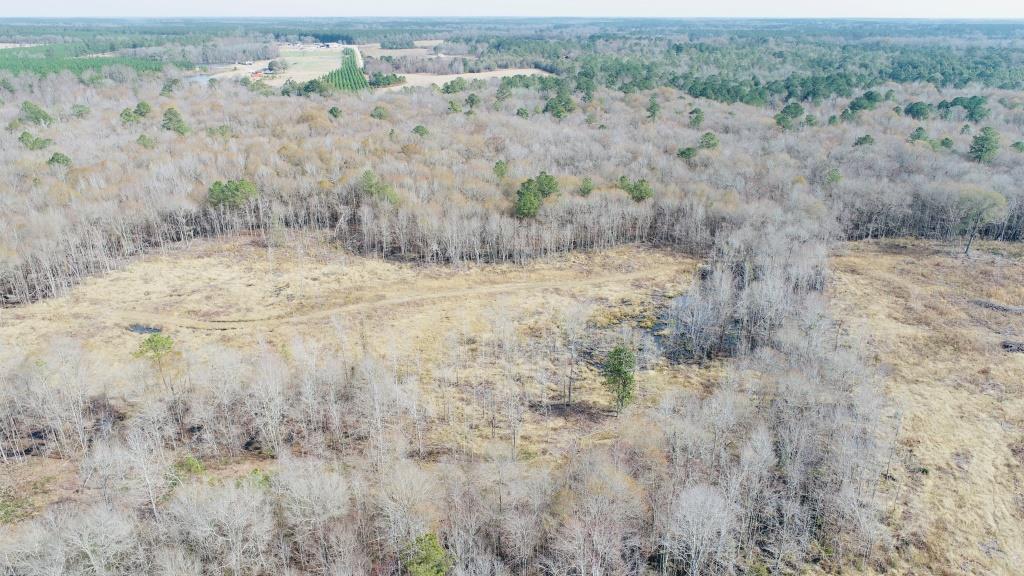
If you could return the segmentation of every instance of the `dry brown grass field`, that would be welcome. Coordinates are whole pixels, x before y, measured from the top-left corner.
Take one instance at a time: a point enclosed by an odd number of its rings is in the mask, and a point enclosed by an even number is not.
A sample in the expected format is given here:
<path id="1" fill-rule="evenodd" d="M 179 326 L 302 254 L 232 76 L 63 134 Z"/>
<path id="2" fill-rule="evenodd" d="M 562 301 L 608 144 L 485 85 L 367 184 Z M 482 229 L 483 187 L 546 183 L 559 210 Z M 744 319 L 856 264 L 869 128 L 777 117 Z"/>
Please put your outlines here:
<path id="1" fill-rule="evenodd" d="M 378 57 L 389 56 L 397 57 L 404 56 L 423 58 L 438 57 L 433 51 L 434 47 L 443 42 L 439 40 L 428 40 L 424 41 L 414 41 L 415 48 L 389 49 L 382 48 L 380 43 L 362 44 L 358 46 L 360 52 L 366 56 Z"/>
<path id="2" fill-rule="evenodd" d="M 430 86 L 435 84 L 440 85 L 460 77 L 469 80 L 499 78 L 518 75 L 531 75 L 550 76 L 549 72 L 534 68 L 511 68 L 487 71 L 457 74 L 406 73 L 402 75 L 406 78 L 406 82 L 400 85 L 383 88 L 383 90 L 399 90 L 407 86 Z"/>
<path id="3" fill-rule="evenodd" d="M 139 260 L 123 270 L 91 279 L 66 296 L 3 312 L 0 316 L 0 366 L 15 366 L 27 357 L 43 357 L 54 342 L 78 341 L 91 361 L 113 376 L 95 381 L 93 391 L 134 398 L 150 391 L 138 384 L 140 363 L 131 355 L 144 336 L 128 330 L 132 325 L 155 326 L 174 339 L 176 348 L 186 357 L 200 359 L 227 349 L 252 351 L 263 345 L 285 353 L 298 338 L 311 346 L 326 346 L 340 353 L 367 351 L 404 365 L 420 365 L 422 382 L 431 382 L 452 338 L 459 337 L 473 349 L 483 347 L 498 313 L 518 328 L 523 341 L 557 330 L 560 313 L 578 302 L 593 305 L 591 321 L 605 326 L 630 320 L 651 325 L 656 306 L 687 287 L 696 261 L 658 250 L 629 248 L 545 260 L 528 265 L 472 265 L 460 269 L 388 262 L 348 255 L 311 241 L 309 251 L 261 248 L 253 238 L 205 242 Z M 536 453 L 545 453 L 569 440 L 590 434 L 610 413 L 611 399 L 595 373 L 584 376 L 576 399 L 592 408 L 563 418 L 529 417 L 521 440 Z M 663 367 L 662 372 L 649 371 L 647 389 L 641 384 L 641 398 L 670 383 L 665 372 L 695 386 L 706 370 L 689 367 Z M 490 432 L 482 429 L 479 435 L 467 433 L 468 448 L 475 451 Z M 528 357 L 512 368 L 518 372 L 537 369 Z M 478 360 L 469 370 L 498 370 L 487 361 Z M 439 405 L 439 392 L 425 385 L 422 393 Z M 344 325 L 347 336 L 339 342 L 336 326 Z"/>
<path id="4" fill-rule="evenodd" d="M 889 241 L 850 244 L 834 259 L 833 310 L 848 332 L 862 335 L 885 377 L 887 395 L 898 422 L 896 450 L 889 468 L 890 522 L 894 525 L 904 574 L 1020 574 L 1024 553 L 1024 354 L 1003 351 L 1001 341 L 1024 339 L 1024 314 L 994 311 L 979 304 L 986 301 L 1009 306 L 1024 306 L 1024 262 L 1018 246 L 989 244 L 966 260 L 952 249 L 923 242 Z"/>
<path id="5" fill-rule="evenodd" d="M 592 304 L 591 324 L 650 326 L 658 307 L 687 287 L 697 262 L 662 250 L 632 247 L 549 259 L 525 265 L 470 265 L 460 268 L 388 262 L 346 254 L 312 238 L 288 248 L 267 248 L 264 240 L 244 237 L 225 241 L 204 241 L 142 258 L 121 270 L 90 279 L 66 296 L 4 311 L 0 317 L 0 364 L 11 367 L 29 356 L 44 356 L 51 343 L 75 339 L 108 377 L 90 383 L 110 395 L 131 398 L 147 394 L 142 368 L 131 353 L 143 337 L 128 330 L 132 324 L 160 327 L 188 358 L 267 346 L 286 354 L 298 339 L 342 352 L 359 348 L 420 368 L 421 394 L 437 416 L 426 445 L 457 445 L 479 457 L 505 448 L 484 415 L 472 413 L 471 389 L 439 390 L 432 383 L 452 337 L 479 349 L 493 336 L 495 315 L 506 315 L 525 340 L 556 329 L 558 313 L 582 302 Z M 1024 557 L 1024 355 L 1004 352 L 1000 342 L 1024 337 L 1024 318 L 1015 312 L 994 310 L 981 303 L 1024 307 L 1024 264 L 1020 251 L 988 242 L 967 260 L 943 245 L 912 241 L 847 243 L 833 258 L 829 297 L 845 334 L 862 339 L 883 376 L 896 442 L 882 486 L 897 547 L 895 574 L 1015 574 Z M 551 459 L 571 443 L 596 442 L 629 432 L 630 420 L 614 419 L 610 399 L 595 371 L 584 372 L 577 390 L 580 409 L 570 413 L 536 411 L 526 415 L 519 446 L 523 458 Z M 38 510 L 55 501 L 78 498 L 78 468 L 66 461 L 34 457 L 11 467 L 12 485 Z M 669 366 L 662 361 L 639 375 L 639 402 L 652 407 L 671 388 L 700 392 L 721 377 L 721 364 Z M 482 356 L 466 364 L 475 379 L 538 368 L 527 358 L 504 368 Z M 273 459 L 209 462 L 207 474 L 232 476 L 275 465 Z M 537 390 L 551 398 L 557 390 Z M 349 336 L 338 339 L 340 325 Z M 456 417 L 438 416 L 452 409 Z"/>
<path id="6" fill-rule="evenodd" d="M 0 22 L 0 40 L 48 45 L 0 53 L 0 365 L 0 576 L 264 575 L 439 576 L 979 576 L 1020 574 L 1024 561 L 1024 190 L 1024 54 L 1020 27 L 1006 21 L 945 22 L 553 19 L 326 18 L 196 20 Z M 350 48 L 367 83 L 342 61 Z"/>

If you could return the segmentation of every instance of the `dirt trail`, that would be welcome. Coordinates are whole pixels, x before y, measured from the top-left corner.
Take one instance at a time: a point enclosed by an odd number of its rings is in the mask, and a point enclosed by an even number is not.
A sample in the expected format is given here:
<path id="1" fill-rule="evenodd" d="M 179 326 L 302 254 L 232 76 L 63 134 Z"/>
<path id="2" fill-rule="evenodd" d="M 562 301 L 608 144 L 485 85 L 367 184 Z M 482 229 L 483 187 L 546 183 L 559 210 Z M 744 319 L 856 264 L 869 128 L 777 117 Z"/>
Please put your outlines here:
<path id="1" fill-rule="evenodd" d="M 333 303 L 309 312 L 301 312 L 258 318 L 220 319 L 201 319 L 166 313 L 131 310 L 112 310 L 107 312 L 107 317 L 128 324 L 140 324 L 163 327 L 168 326 L 198 330 L 229 330 L 258 327 L 270 330 L 280 325 L 328 318 L 336 314 L 356 312 L 443 300 L 564 288 L 568 289 L 605 284 L 627 282 L 655 276 L 650 272 L 634 272 L 621 274 L 607 274 L 579 279 L 511 282 L 448 290 L 426 294 L 420 293 L 411 293 L 341 304 Z"/>

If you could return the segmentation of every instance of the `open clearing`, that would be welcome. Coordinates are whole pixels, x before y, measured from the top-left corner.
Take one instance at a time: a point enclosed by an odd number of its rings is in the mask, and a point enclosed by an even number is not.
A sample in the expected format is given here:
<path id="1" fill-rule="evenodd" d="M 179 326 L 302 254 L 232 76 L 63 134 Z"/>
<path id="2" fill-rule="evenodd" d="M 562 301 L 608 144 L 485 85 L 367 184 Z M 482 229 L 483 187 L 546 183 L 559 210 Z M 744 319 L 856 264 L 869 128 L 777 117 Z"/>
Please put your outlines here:
<path id="1" fill-rule="evenodd" d="M 386 56 L 395 57 L 434 58 L 439 57 L 439 55 L 435 54 L 432 47 L 420 46 L 413 48 L 391 49 L 386 49 L 381 47 L 380 43 L 374 43 L 359 45 L 359 49 L 365 56 L 378 58 Z"/>
<path id="2" fill-rule="evenodd" d="M 304 250 L 263 248 L 251 237 L 201 242 L 140 259 L 122 270 L 88 280 L 67 296 L 0 312 L 0 367 L 45 355 L 50 346 L 74 338 L 108 377 L 92 383 L 108 393 L 129 397 L 143 392 L 132 380 L 141 380 L 141 365 L 130 355 L 143 337 L 128 330 L 135 323 L 162 328 L 189 357 L 263 346 L 284 350 L 298 339 L 310 342 L 332 338 L 340 325 L 352 335 L 349 344 L 404 362 L 417 357 L 427 373 L 443 356 L 451 334 L 484 335 L 496 310 L 507 314 L 521 332 L 536 334 L 552 328 L 552 317 L 575 301 L 595 303 L 593 320 L 642 317 L 687 287 L 697 262 L 664 251 L 633 247 L 549 259 L 525 265 L 481 265 L 462 268 L 389 262 L 352 256 L 313 240 Z M 830 299 L 845 333 L 862 336 L 868 352 L 884 376 L 886 393 L 900 425 L 896 445 L 883 489 L 900 551 L 894 573 L 916 574 L 915 565 L 931 573 L 1013 574 L 1024 559 L 1024 354 L 1003 351 L 1003 339 L 1024 339 L 1024 316 L 1011 308 L 1024 306 L 1024 265 L 1020 254 L 996 255 L 997 244 L 985 244 L 968 260 L 924 242 L 849 243 L 832 260 Z M 572 415 L 529 415 L 522 435 L 523 451 L 543 458 L 587 437 L 596 442 L 615 434 L 615 419 L 600 415 L 609 402 L 596 374 L 588 374 L 578 384 L 579 403 L 595 408 Z M 650 405 L 669 388 L 699 390 L 721 377 L 722 364 L 703 367 L 661 365 L 640 375 L 640 402 Z M 18 467 L 18 477 L 51 479 L 32 499 L 39 506 L 68 495 L 75 469 L 53 461 L 35 459 Z M 482 422 L 474 423 L 476 451 L 489 450 Z M 468 431 L 440 426 L 435 433 L 448 439 Z M 985 302 L 1006 306 L 1007 312 L 984 307 Z M 219 463 L 229 473 L 243 463 Z"/>
<path id="3" fill-rule="evenodd" d="M 440 85 L 460 77 L 469 80 L 499 78 L 518 75 L 538 75 L 547 76 L 551 73 L 535 68 L 512 68 L 473 73 L 453 74 L 441 74 L 409 73 L 401 74 L 407 79 L 404 84 L 384 88 L 381 90 L 399 90 L 407 86 L 420 87 L 435 85 Z"/>
<path id="4" fill-rule="evenodd" d="M 359 49 L 365 56 L 378 58 L 383 57 L 438 58 L 445 58 L 476 59 L 476 57 L 471 55 L 449 55 L 434 52 L 435 47 L 443 43 L 443 40 L 418 40 L 414 42 L 414 48 L 406 48 L 394 49 L 382 48 L 380 43 L 363 44 L 359 45 Z"/>
<path id="5" fill-rule="evenodd" d="M 160 255 L 150 255 L 119 271 L 89 280 L 66 296 L 0 312 L 0 366 L 9 366 L 27 355 L 44 354 L 51 342 L 75 337 L 94 358 L 117 373 L 119 368 L 131 373 L 132 352 L 142 337 L 127 330 L 133 324 L 159 327 L 172 336 L 182 351 L 201 355 L 212 346 L 247 347 L 263 342 L 284 346 L 295 338 L 320 339 L 339 319 L 352 328 L 365 325 L 366 346 L 382 354 L 416 357 L 428 361 L 437 357 L 446 334 L 458 330 L 480 328 L 499 306 L 521 324 L 536 320 L 574 301 L 587 300 L 603 306 L 647 306 L 655 296 L 682 291 L 687 285 L 695 262 L 664 252 L 633 247 L 547 260 L 527 265 L 480 265 L 457 270 L 444 266 L 396 263 L 351 256 L 326 248 L 312 254 L 258 248 L 251 238 L 227 241 L 204 241 Z M 105 384 L 120 389 L 117 381 Z"/>
<path id="6" fill-rule="evenodd" d="M 334 44 L 323 46 L 310 44 L 298 46 L 282 46 L 279 51 L 279 57 L 288 63 L 288 69 L 281 73 L 263 78 L 265 83 L 272 86 L 280 86 L 290 79 L 300 83 L 319 78 L 340 67 L 342 53 L 345 48 L 353 48 L 356 53 L 357 64 L 360 68 L 364 65 L 358 46 Z M 245 77 L 262 70 L 266 69 L 270 60 L 259 60 L 250 65 L 239 64 L 212 70 L 210 77 L 223 79 Z"/>
<path id="7" fill-rule="evenodd" d="M 433 58 L 431 47 L 441 41 L 417 41 L 418 48 L 394 50 L 381 49 L 378 45 L 348 45 L 332 44 L 325 47 L 319 45 L 281 46 L 279 58 L 286 61 L 289 67 L 282 73 L 263 77 L 263 81 L 270 86 L 281 86 L 289 79 L 300 83 L 319 78 L 340 67 L 343 49 L 351 48 L 356 52 L 357 66 L 363 68 L 364 51 L 366 56 L 401 55 L 392 53 L 409 53 L 404 55 Z M 550 75 L 550 73 L 536 68 L 512 68 L 473 73 L 451 74 L 405 73 L 406 83 L 384 88 L 380 90 L 399 90 L 404 87 L 421 87 L 443 84 L 460 77 L 470 80 L 479 78 L 484 80 L 517 75 Z M 240 64 L 215 68 L 205 77 L 223 79 L 241 78 L 266 69 L 270 60 L 259 60 L 250 65 Z"/>
<path id="8" fill-rule="evenodd" d="M 160 390 L 147 374 L 146 365 L 131 354 L 146 336 L 129 330 L 135 325 L 162 329 L 193 368 L 219 355 L 241 351 L 250 355 L 267 346 L 284 358 L 297 346 L 355 355 L 366 352 L 400 366 L 415 367 L 421 397 L 434 414 L 454 412 L 457 417 L 432 423 L 427 445 L 452 446 L 476 455 L 506 449 L 479 407 L 476 384 L 443 389 L 438 377 L 455 343 L 469 354 L 462 375 L 464 382 L 503 382 L 510 368 L 499 366 L 488 352 L 496 318 L 506 318 L 524 345 L 537 346 L 560 333 L 558 326 L 564 312 L 577 302 L 592 304 L 591 322 L 612 327 L 653 323 L 654 309 L 689 286 L 696 261 L 665 251 L 634 247 L 547 259 L 526 265 L 483 265 L 454 269 L 447 266 L 397 263 L 352 256 L 314 242 L 315 249 L 306 253 L 260 248 L 251 237 L 225 241 L 206 241 L 138 260 L 125 269 L 86 281 L 63 297 L 4 312 L 0 319 L 0 369 L 43 358 L 53 362 L 55 352 L 73 342 L 83 351 L 92 390 L 134 403 Z M 561 453 L 569 444 L 613 438 L 616 424 L 612 400 L 595 368 L 580 369 L 573 391 L 574 411 L 561 411 L 559 384 L 553 380 L 533 391 L 548 406 L 526 414 L 519 440 L 520 453 L 545 459 Z M 705 367 L 660 365 L 641 374 L 638 380 L 638 403 L 649 406 L 668 388 L 702 390 L 720 375 L 720 362 Z M 540 370 L 558 371 L 548 360 L 525 355 L 513 369 L 516 381 L 531 378 Z M 30 466 L 21 477 L 37 477 L 41 472 Z"/>
<path id="9" fill-rule="evenodd" d="M 885 375 L 887 395 L 902 420 L 888 490 L 893 499 L 891 513 L 907 574 L 1018 574 L 1024 560 L 1024 354 L 1003 351 L 1002 340 L 1024 340 L 1024 314 L 1002 312 L 984 307 L 981 302 L 1024 307 L 1024 263 L 1020 255 L 1005 257 L 977 250 L 966 260 L 927 243 L 890 242 L 849 244 L 845 253 L 834 258 L 834 314 L 852 334 L 862 334 Z"/>

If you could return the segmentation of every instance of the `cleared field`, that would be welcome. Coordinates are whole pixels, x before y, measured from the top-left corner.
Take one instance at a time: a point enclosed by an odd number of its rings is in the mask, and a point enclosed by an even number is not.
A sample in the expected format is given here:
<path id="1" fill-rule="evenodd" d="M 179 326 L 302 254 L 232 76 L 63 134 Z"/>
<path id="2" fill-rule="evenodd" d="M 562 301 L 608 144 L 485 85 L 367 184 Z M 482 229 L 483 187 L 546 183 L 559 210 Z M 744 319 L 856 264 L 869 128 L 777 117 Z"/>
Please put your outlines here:
<path id="1" fill-rule="evenodd" d="M 299 47 L 281 47 L 279 57 L 288 63 L 288 69 L 276 75 L 265 77 L 263 82 L 272 86 L 281 86 L 289 79 L 299 82 L 304 82 L 322 77 L 334 70 L 338 69 L 341 63 L 343 50 L 349 48 L 355 49 L 357 67 L 362 68 L 363 62 L 358 46 L 334 45 L 323 47 L 316 45 L 306 45 Z M 209 77 L 226 79 L 244 77 L 266 68 L 270 60 L 261 60 L 249 65 L 236 65 L 213 70 Z"/>
<path id="2" fill-rule="evenodd" d="M 304 82 L 321 77 L 340 67 L 343 50 L 350 47 L 355 51 L 357 68 L 363 67 L 362 58 L 357 46 L 351 46 L 333 45 L 327 48 L 313 46 L 298 48 L 281 48 L 280 53 L 281 57 L 288 63 L 289 68 L 284 72 L 267 81 L 268 84 L 275 86 L 281 85 L 289 79 L 299 82 Z"/>
<path id="3" fill-rule="evenodd" d="M 220 348 L 249 348 L 263 343 L 284 349 L 297 337 L 312 341 L 333 338 L 335 323 L 344 323 L 350 332 L 360 334 L 360 348 L 429 365 L 442 357 L 447 336 L 460 332 L 486 334 L 490 316 L 499 311 L 519 326 L 546 324 L 573 302 L 592 301 L 597 317 L 649 312 L 655 299 L 681 291 L 688 285 L 695 261 L 665 252 L 634 247 L 547 260 L 527 265 L 480 265 L 457 270 L 447 267 L 396 263 L 351 256 L 316 243 L 309 253 L 260 249 L 252 239 L 195 243 L 190 247 L 141 259 L 125 269 L 88 280 L 69 295 L 0 313 L 0 369 L 16 364 L 25 358 L 45 355 L 54 342 L 65 343 L 72 338 L 113 377 L 100 385 L 109 391 L 132 394 L 131 376 L 139 366 L 131 353 L 145 336 L 128 330 L 134 324 L 162 328 L 185 355 L 198 357 Z M 591 400 L 600 405 L 609 402 L 595 375 Z"/>
<path id="4" fill-rule="evenodd" d="M 380 42 L 379 43 L 367 44 L 359 45 L 359 49 L 365 56 L 378 58 L 383 56 L 400 57 L 431 58 L 437 57 L 432 48 L 424 47 L 397 49 L 389 49 L 381 48 Z"/>
<path id="5" fill-rule="evenodd" d="M 1001 256 L 979 250 L 968 260 L 926 243 L 888 242 L 853 244 L 834 259 L 833 311 L 850 333 L 863 336 L 886 378 L 887 393 L 898 415 L 897 453 L 893 455 L 887 491 L 892 500 L 891 516 L 903 564 L 898 573 L 967 574 L 1017 574 L 1024 559 L 1024 354 L 1004 351 L 1003 340 L 1024 340 L 1024 315 L 1012 308 L 1024 306 L 1024 262 L 1021 254 Z M 985 305 L 1005 306 L 1002 311 Z"/>
<path id="6" fill-rule="evenodd" d="M 340 352 L 364 350 L 407 366 L 418 366 L 422 400 L 433 405 L 435 415 L 454 408 L 453 424 L 435 420 L 426 444 L 458 444 L 478 455 L 498 450 L 470 389 L 438 390 L 435 380 L 454 338 L 468 346 L 468 379 L 501 379 L 502 368 L 483 350 L 495 333 L 495 317 L 507 317 L 524 341 L 556 331 L 559 314 L 582 301 L 594 305 L 589 320 L 599 326 L 648 322 L 657 308 L 688 285 L 697 262 L 665 251 L 632 247 L 544 260 L 526 266 L 485 265 L 456 268 L 387 262 L 352 256 L 312 239 L 302 249 L 267 249 L 249 237 L 224 241 L 205 241 L 141 259 L 122 270 L 89 280 L 67 296 L 0 312 L 0 368 L 44 357 L 75 343 L 104 376 L 89 381 L 98 390 L 130 400 L 145 396 L 143 365 L 130 354 L 144 336 L 128 330 L 133 325 L 159 328 L 174 339 L 176 348 L 195 361 L 228 351 L 268 347 L 286 356 L 295 342 L 336 347 L 339 330 L 348 335 Z M 862 339 L 885 380 L 897 443 L 881 487 L 898 548 L 892 574 L 1015 574 L 1024 557 L 1024 354 L 1004 351 L 1002 341 L 1024 339 L 1024 253 L 995 254 L 1008 246 L 983 243 L 967 261 L 937 245 L 920 242 L 849 243 L 833 258 L 830 300 L 846 335 Z M 521 435 L 521 453 L 544 459 L 575 442 L 604 442 L 620 433 L 598 374 L 585 367 L 576 388 L 578 411 L 527 412 Z M 29 493 L 34 510 L 61 498 L 74 498 L 76 467 L 65 462 L 34 458 L 11 471 Z M 639 374 L 639 402 L 653 406 L 667 389 L 707 390 L 722 378 L 724 363 L 702 367 L 659 364 Z M 212 462 L 219 475 L 243 473 L 256 463 Z M 512 370 L 545 369 L 531 356 Z M 557 399 L 557 385 L 543 393 Z"/>
<path id="7" fill-rule="evenodd" d="M 361 52 L 366 56 L 379 57 L 385 56 L 398 57 L 431 58 L 445 57 L 445 55 L 435 53 L 434 48 L 444 42 L 443 40 L 418 40 L 414 42 L 414 48 L 391 49 L 382 48 L 380 43 L 363 44 L 359 46 Z M 461 58 L 475 59 L 475 56 L 457 56 Z"/>
<path id="8" fill-rule="evenodd" d="M 488 79 L 519 75 L 551 75 L 548 72 L 534 68 L 514 68 L 475 73 L 451 74 L 424 74 L 416 73 L 402 74 L 407 79 L 404 84 L 385 88 L 381 90 L 399 90 L 404 87 L 412 86 L 421 87 L 430 86 L 434 84 L 440 85 L 460 77 L 470 80 L 475 79 Z"/>
<path id="9" fill-rule="evenodd" d="M 142 406 L 156 390 L 143 362 L 131 354 L 146 336 L 130 328 L 161 328 L 193 370 L 215 357 L 240 351 L 249 356 L 268 349 L 286 359 L 296 348 L 330 350 L 332 354 L 370 354 L 414 371 L 421 400 L 433 416 L 425 445 L 456 447 L 480 456 L 508 449 L 483 410 L 479 384 L 492 382 L 529 382 L 542 370 L 558 373 L 557 359 L 527 352 L 558 336 L 563 313 L 581 302 L 591 306 L 590 322 L 613 330 L 642 320 L 650 326 L 656 305 L 689 286 L 696 261 L 665 251 L 632 247 L 538 261 L 527 265 L 484 265 L 461 268 L 389 262 L 352 256 L 311 238 L 303 251 L 263 248 L 253 237 L 201 242 L 140 259 L 122 270 L 88 280 L 63 297 L 0 312 L 0 370 L 25 362 L 54 362 L 81 351 L 91 393 L 104 393 L 127 405 Z M 617 433 L 613 401 L 595 368 L 582 366 L 573 389 L 574 410 L 563 410 L 557 379 L 529 392 L 543 404 L 525 413 L 518 446 L 523 456 L 548 460 L 578 442 L 603 442 Z M 29 496 L 31 513 L 61 499 L 83 498 L 75 489 L 80 483 L 74 463 L 34 457 L 11 467 L 12 484 Z M 720 376 L 722 366 L 670 366 L 663 363 L 638 375 L 638 402 L 650 406 L 668 389 L 703 389 Z M 523 357 L 511 367 L 494 357 L 492 350 L 497 325 L 513 326 Z M 254 467 L 274 467 L 274 461 L 209 462 L 219 476 L 243 475 Z M 456 386 L 439 383 L 453 346 L 467 354 Z"/>

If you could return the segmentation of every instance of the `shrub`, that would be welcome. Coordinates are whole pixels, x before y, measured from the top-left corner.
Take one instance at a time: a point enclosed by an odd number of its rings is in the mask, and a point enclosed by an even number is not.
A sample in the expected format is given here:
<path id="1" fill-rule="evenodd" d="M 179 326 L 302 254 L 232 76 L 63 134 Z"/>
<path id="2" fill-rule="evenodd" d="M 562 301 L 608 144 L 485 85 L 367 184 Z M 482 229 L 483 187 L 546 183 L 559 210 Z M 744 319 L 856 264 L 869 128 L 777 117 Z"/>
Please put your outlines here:
<path id="1" fill-rule="evenodd" d="M 166 97 L 171 95 L 175 89 L 176 89 L 180 86 L 181 82 L 179 79 L 175 78 L 174 79 L 170 79 L 165 82 L 161 90 L 160 95 Z"/>
<path id="2" fill-rule="evenodd" d="M 364 195 L 371 197 L 378 198 L 393 204 L 398 203 L 398 197 L 392 186 L 384 181 L 371 170 L 366 170 L 362 175 L 360 181 L 360 188 Z"/>
<path id="3" fill-rule="evenodd" d="M 47 112 L 37 105 L 28 101 L 24 101 L 21 106 L 19 118 L 24 122 L 37 125 L 45 126 L 53 123 L 53 118 Z"/>
<path id="4" fill-rule="evenodd" d="M 174 471 L 178 477 L 183 477 L 199 475 L 205 473 L 205 468 L 201 461 L 193 455 L 188 455 L 174 463 L 173 467 Z"/>
<path id="5" fill-rule="evenodd" d="M 618 345 L 610 352 L 603 363 L 602 372 L 605 378 L 605 386 L 615 397 L 616 406 L 619 411 L 632 400 L 635 390 L 635 384 L 634 371 L 636 367 L 636 360 L 634 352 L 624 346 Z"/>
<path id="6" fill-rule="evenodd" d="M 968 153 L 970 158 L 975 161 L 981 163 L 989 163 L 995 158 L 999 150 L 999 133 L 990 127 L 984 127 L 973 139 Z"/>
<path id="7" fill-rule="evenodd" d="M 208 196 L 208 200 L 211 206 L 232 208 L 239 207 L 251 199 L 258 197 L 258 192 L 254 183 L 246 180 L 230 180 L 225 182 L 217 181 L 209 188 Z"/>
<path id="8" fill-rule="evenodd" d="M 799 104 L 794 102 L 786 105 L 779 113 L 775 115 L 775 120 L 777 124 L 784 129 L 789 129 L 794 126 L 793 122 L 798 118 L 804 114 L 804 108 Z"/>
<path id="9" fill-rule="evenodd" d="M 84 105 L 77 104 L 72 106 L 71 111 L 71 115 L 76 118 L 81 119 L 86 118 L 91 112 L 90 108 Z"/>
<path id="10" fill-rule="evenodd" d="M 139 101 L 134 110 L 134 112 L 139 118 L 148 116 L 152 109 L 151 105 L 147 102 L 143 101 Z"/>
<path id="11" fill-rule="evenodd" d="M 155 139 L 145 134 L 139 136 L 136 142 L 142 147 L 147 149 L 151 149 L 155 147 L 156 143 Z"/>
<path id="12" fill-rule="evenodd" d="M 442 85 L 441 92 L 447 94 L 452 94 L 467 90 L 468 84 L 465 78 L 458 77 Z"/>
<path id="13" fill-rule="evenodd" d="M 564 91 L 560 91 L 556 96 L 548 100 L 545 105 L 543 111 L 550 114 L 557 119 L 562 119 L 576 109 L 576 105 L 571 98 L 568 93 Z"/>
<path id="14" fill-rule="evenodd" d="M 120 115 L 120 119 L 123 125 L 133 124 L 139 120 L 138 116 L 132 108 L 126 108 L 121 111 Z"/>
<path id="15" fill-rule="evenodd" d="M 413 133 L 421 137 L 426 137 L 429 133 L 428 129 L 422 125 L 417 125 L 412 129 L 412 133 Z"/>
<path id="16" fill-rule="evenodd" d="M 54 152 L 46 163 L 51 166 L 57 165 L 60 166 L 69 167 L 72 163 L 70 158 L 66 155 L 60 152 Z"/>
<path id="17" fill-rule="evenodd" d="M 648 119 L 655 120 L 660 112 L 661 107 L 657 99 L 656 95 L 651 95 L 646 110 L 648 113 Z"/>
<path id="18" fill-rule="evenodd" d="M 546 198 L 558 192 L 559 186 L 556 178 L 543 171 L 536 177 L 536 183 L 538 191 L 543 198 Z"/>
<path id="19" fill-rule="evenodd" d="M 378 120 L 384 120 L 388 117 L 388 113 L 386 109 L 380 106 L 375 106 L 370 114 L 371 117 Z"/>
<path id="20" fill-rule="evenodd" d="M 1011 148 L 1017 152 L 1022 153 L 1024 153 L 1024 141 L 1017 141 L 1017 142 L 1012 143 Z"/>
<path id="21" fill-rule="evenodd" d="M 409 546 L 406 552 L 405 568 L 410 576 L 446 576 L 453 566 L 454 561 L 441 545 L 437 536 L 433 533 L 428 533 L 420 536 Z"/>
<path id="22" fill-rule="evenodd" d="M 677 151 L 677 156 L 685 160 L 691 160 L 696 157 L 698 153 L 698 149 L 694 147 L 687 147 L 681 148 Z"/>
<path id="23" fill-rule="evenodd" d="M 495 176 L 499 179 L 504 179 L 507 174 L 508 170 L 508 163 L 504 160 L 497 160 L 493 167 L 493 172 Z"/>
<path id="24" fill-rule="evenodd" d="M 640 202 L 653 196 L 653 191 L 648 182 L 644 179 L 640 179 L 632 182 L 625 176 L 621 176 L 619 180 L 619 187 L 628 193 L 631 198 L 636 202 Z"/>
<path id="25" fill-rule="evenodd" d="M 212 138 L 218 138 L 227 139 L 231 137 L 232 133 L 231 128 L 226 125 L 221 125 L 219 126 L 206 128 L 206 134 Z"/>
<path id="26" fill-rule="evenodd" d="M 18 139 L 20 143 L 30 150 L 42 150 L 52 144 L 52 140 L 37 137 L 24 130 L 21 134 Z"/>
<path id="27" fill-rule="evenodd" d="M 800 104 L 795 102 L 791 102 L 783 107 L 783 108 L 779 113 L 792 119 L 795 119 L 805 114 L 804 108 Z"/>
<path id="28" fill-rule="evenodd" d="M 931 114 L 932 106 L 923 102 L 915 102 L 906 106 L 903 111 L 904 114 L 916 120 L 927 120 Z"/>
<path id="29" fill-rule="evenodd" d="M 909 142 L 915 142 L 929 139 L 927 133 L 923 127 L 917 127 L 911 134 L 908 139 Z"/>
<path id="30" fill-rule="evenodd" d="M 534 179 L 529 179 L 522 183 L 517 191 L 517 197 L 514 208 L 515 215 L 520 218 L 532 218 L 537 215 L 542 204 L 543 198 Z"/>
<path id="31" fill-rule="evenodd" d="M 406 81 L 406 77 L 395 74 L 394 73 L 384 74 L 380 72 L 374 72 L 368 80 L 368 85 L 373 88 L 379 88 L 398 85 L 402 84 Z"/>
<path id="32" fill-rule="evenodd" d="M 185 123 L 181 115 L 174 107 L 167 109 L 164 113 L 161 125 L 163 129 L 175 132 L 180 135 L 185 135 L 191 130 Z"/>
<path id="33" fill-rule="evenodd" d="M 712 132 L 705 132 L 701 137 L 699 143 L 699 147 L 702 149 L 711 150 L 716 149 L 719 145 L 719 140 L 717 136 Z"/>
<path id="34" fill-rule="evenodd" d="M 321 96 L 327 96 L 331 94 L 333 85 L 330 83 L 322 79 L 311 79 L 301 85 L 300 90 L 301 95 L 305 96 L 309 96 L 313 94 L 317 94 Z M 360 73 L 359 78 L 365 85 L 365 81 Z"/>
<path id="35" fill-rule="evenodd" d="M 705 118 L 705 114 L 701 108 L 695 108 L 689 112 L 689 123 L 690 127 L 695 128 L 699 128 L 702 124 Z"/>
<path id="36" fill-rule="evenodd" d="M 780 113 L 781 114 L 776 114 L 774 118 L 777 125 L 783 129 L 786 130 L 792 129 L 794 127 L 792 119 Z"/>
<path id="37" fill-rule="evenodd" d="M 168 335 L 157 333 L 153 333 L 148 336 L 141 342 L 136 350 L 133 354 L 136 358 L 144 358 L 158 364 L 169 354 L 172 352 L 174 344 L 173 339 Z"/>
<path id="38" fill-rule="evenodd" d="M 342 117 L 342 112 L 340 108 L 336 106 L 332 106 L 328 111 L 328 113 L 331 117 L 336 119 Z"/>
<path id="39" fill-rule="evenodd" d="M 871 135 L 864 135 L 857 138 L 852 146 L 858 146 L 873 145 L 875 142 Z"/>
<path id="40" fill-rule="evenodd" d="M 516 110 L 516 115 L 521 118 L 527 119 L 530 115 L 528 110 L 525 108 L 521 107 Z"/>
<path id="41" fill-rule="evenodd" d="M 579 187 L 578 191 L 580 195 L 586 197 L 593 191 L 594 187 L 593 180 L 589 177 L 585 177 Z"/>

